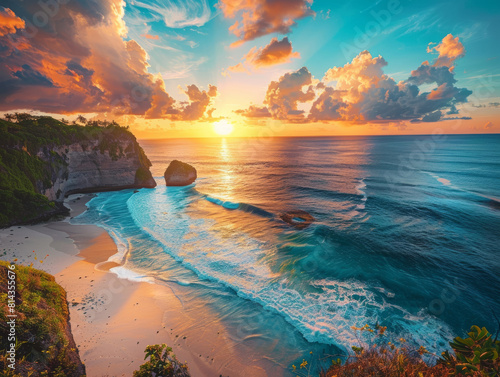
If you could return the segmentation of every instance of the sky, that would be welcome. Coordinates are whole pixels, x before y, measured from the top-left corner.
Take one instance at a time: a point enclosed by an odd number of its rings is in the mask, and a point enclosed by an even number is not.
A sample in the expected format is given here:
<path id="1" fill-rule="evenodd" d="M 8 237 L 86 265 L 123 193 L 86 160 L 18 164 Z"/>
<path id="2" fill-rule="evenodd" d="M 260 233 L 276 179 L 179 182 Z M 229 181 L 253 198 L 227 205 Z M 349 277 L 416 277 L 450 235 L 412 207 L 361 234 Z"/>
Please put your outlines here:
<path id="1" fill-rule="evenodd" d="M 499 133 L 500 126 L 500 1 L 449 1 L 383 0 L 373 1 L 279 0 L 151 0 L 36 0 L 10 1 L 0 0 L 0 113 L 25 111 L 73 120 L 81 113 L 89 119 L 112 119 L 129 126 L 138 138 L 247 136 L 252 137 L 287 136 L 429 134 L 436 133 Z"/>

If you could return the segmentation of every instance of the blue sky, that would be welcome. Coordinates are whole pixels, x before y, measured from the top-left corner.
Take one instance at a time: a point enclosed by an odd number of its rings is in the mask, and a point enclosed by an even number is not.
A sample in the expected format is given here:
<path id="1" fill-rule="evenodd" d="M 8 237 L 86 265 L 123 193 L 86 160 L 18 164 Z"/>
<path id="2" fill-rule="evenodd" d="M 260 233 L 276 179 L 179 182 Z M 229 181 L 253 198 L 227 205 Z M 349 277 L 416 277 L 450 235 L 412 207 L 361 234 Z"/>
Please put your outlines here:
<path id="1" fill-rule="evenodd" d="M 455 71 L 457 80 L 472 87 L 477 85 L 475 77 L 487 74 L 494 76 L 500 74 L 500 1 L 376 1 L 337 2 L 316 0 L 311 7 L 316 13 L 316 17 L 307 17 L 298 21 L 289 36 L 294 49 L 301 53 L 301 59 L 294 60 L 285 66 L 289 70 L 295 70 L 306 65 L 315 77 L 321 78 L 329 68 L 346 64 L 363 49 L 370 51 L 373 56 L 382 55 L 389 64 L 384 70 L 397 80 L 404 79 L 422 62 L 433 58 L 425 51 L 430 42 L 438 43 L 449 33 L 459 36 L 467 52 Z M 221 70 L 239 62 L 252 46 L 262 47 L 269 43 L 270 37 L 283 37 L 278 33 L 264 36 L 235 48 L 228 46 L 237 39 L 227 30 L 234 20 L 224 18 L 215 1 L 206 2 L 209 15 L 206 22 L 195 19 L 203 15 L 199 0 L 193 2 L 184 15 L 195 24 L 191 26 L 168 27 L 160 14 L 140 6 L 140 2 L 127 1 L 125 16 L 130 38 L 143 41 L 142 45 L 150 54 L 150 72 L 163 72 L 168 89 L 172 90 L 189 78 L 199 85 L 217 84 L 221 79 Z M 500 96 L 500 77 L 494 88 L 493 96 Z M 141 34 L 158 35 L 159 40 L 146 40 Z M 168 3 L 164 8 L 164 12 L 169 12 Z M 352 51 L 346 54 L 342 48 Z M 177 49 L 169 51 L 166 47 Z"/>

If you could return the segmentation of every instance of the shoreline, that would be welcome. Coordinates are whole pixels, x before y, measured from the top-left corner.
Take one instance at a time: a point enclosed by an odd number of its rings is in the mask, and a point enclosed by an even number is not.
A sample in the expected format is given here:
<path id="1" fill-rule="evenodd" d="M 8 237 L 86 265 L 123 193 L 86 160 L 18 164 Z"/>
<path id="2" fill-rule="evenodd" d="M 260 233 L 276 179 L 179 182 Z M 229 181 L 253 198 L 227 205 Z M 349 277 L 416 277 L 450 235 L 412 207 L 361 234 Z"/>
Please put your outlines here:
<path id="1" fill-rule="evenodd" d="M 132 281 L 121 277 L 109 270 L 123 265 L 107 260 L 118 252 L 117 246 L 106 230 L 96 225 L 71 225 L 68 218 L 34 225 L 16 226 L 0 229 L 0 258 L 6 260 L 18 259 L 15 263 L 26 265 L 33 263 L 33 267 L 41 269 L 54 275 L 57 281 L 67 292 L 67 300 L 69 304 L 71 329 L 82 360 L 86 367 L 88 376 L 131 376 L 144 361 L 144 351 L 147 345 L 165 343 L 172 348 L 179 360 L 187 363 L 192 377 L 233 376 L 268 376 L 267 369 L 254 360 L 245 360 L 245 356 L 215 313 L 199 302 L 188 302 L 189 288 L 171 284 L 155 284 L 151 281 Z M 76 194 L 68 197 L 64 204 L 70 208 L 70 216 L 75 217 L 86 210 L 86 204 L 94 195 Z M 211 325 L 201 327 L 200 322 Z"/>

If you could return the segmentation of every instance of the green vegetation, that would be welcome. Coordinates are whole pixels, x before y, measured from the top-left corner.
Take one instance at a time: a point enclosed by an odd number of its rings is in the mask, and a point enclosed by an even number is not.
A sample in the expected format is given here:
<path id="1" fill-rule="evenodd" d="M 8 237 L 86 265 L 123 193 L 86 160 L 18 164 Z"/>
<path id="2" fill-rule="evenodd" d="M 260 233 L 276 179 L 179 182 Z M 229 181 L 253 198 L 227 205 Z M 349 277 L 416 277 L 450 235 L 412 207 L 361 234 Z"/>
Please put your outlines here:
<path id="1" fill-rule="evenodd" d="M 10 345 L 7 337 L 8 331 L 8 309 L 7 279 L 8 263 L 0 260 L 0 330 L 2 334 L 0 348 L 0 369 L 4 370 L 3 375 L 15 377 L 26 376 L 34 376 L 73 377 L 85 375 L 85 370 L 79 358 L 70 330 L 68 321 L 69 317 L 65 290 L 56 283 L 53 276 L 37 269 L 16 265 L 15 269 L 16 275 L 16 336 L 17 340 L 16 355 L 16 370 L 12 371 L 8 366 L 6 351 Z"/>
<path id="2" fill-rule="evenodd" d="M 149 357 L 150 359 L 140 366 L 139 370 L 133 372 L 133 377 L 149 377 L 153 376 L 172 377 L 188 377 L 190 376 L 187 365 L 180 362 L 172 352 L 172 348 L 167 346 L 165 343 L 160 345 L 151 345 L 146 347 L 145 354 L 145 360 Z"/>
<path id="3" fill-rule="evenodd" d="M 40 194 L 45 190 L 51 188 L 58 172 L 64 172 L 68 165 L 67 158 L 68 149 L 59 154 L 55 152 L 54 148 L 77 143 L 85 150 L 98 141 L 94 149 L 103 153 L 108 152 L 112 159 L 116 160 L 123 157 L 128 153 L 134 152 L 132 147 L 123 152 L 120 141 L 126 138 L 131 141 L 130 146 L 136 142 L 134 135 L 125 127 L 121 127 L 116 122 L 98 121 L 88 121 L 82 116 L 78 116 L 78 121 L 85 125 L 80 125 L 75 122 L 68 124 L 47 116 L 35 116 L 25 113 L 5 114 L 5 120 L 0 119 L 0 227 L 20 223 L 24 223 L 62 212 L 62 206 L 58 206 Z M 136 182 L 143 182 L 139 178 L 146 179 L 150 176 L 148 170 L 150 163 L 141 147 L 137 144 L 137 153 L 143 170 L 137 172 Z"/>
<path id="4" fill-rule="evenodd" d="M 377 326 L 373 330 L 367 325 L 362 328 L 354 328 L 359 331 L 373 333 L 376 337 L 377 343 L 368 349 L 358 346 L 351 347 L 355 355 L 350 355 L 343 364 L 341 358 L 333 359 L 330 368 L 325 372 L 321 373 L 320 377 L 352 377 L 356 376 L 365 377 L 397 377 L 404 376 L 427 377 L 464 376 L 491 377 L 500 376 L 500 343 L 486 329 L 473 326 L 466 339 L 456 337 L 450 344 L 453 352 L 447 351 L 442 353 L 441 357 L 433 356 L 422 346 L 418 348 L 408 345 L 405 339 L 400 339 L 401 347 L 396 347 L 394 343 L 381 341 L 385 333 L 386 327 Z M 294 366 L 292 368 L 296 375 L 303 376 L 309 376 L 308 362 L 304 360 L 298 368 Z M 421 358 L 425 355 L 436 362 L 431 367 Z"/>

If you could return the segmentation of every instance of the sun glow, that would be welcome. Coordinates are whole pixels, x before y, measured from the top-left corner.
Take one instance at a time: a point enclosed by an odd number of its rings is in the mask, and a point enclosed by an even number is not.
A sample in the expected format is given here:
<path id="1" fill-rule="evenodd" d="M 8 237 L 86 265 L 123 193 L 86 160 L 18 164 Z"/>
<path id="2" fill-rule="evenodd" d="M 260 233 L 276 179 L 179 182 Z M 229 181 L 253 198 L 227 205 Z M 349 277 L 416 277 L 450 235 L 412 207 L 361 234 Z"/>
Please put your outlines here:
<path id="1" fill-rule="evenodd" d="M 214 132 L 218 134 L 218 135 L 225 136 L 230 134 L 233 130 L 233 125 L 227 120 L 223 119 L 213 124 Z"/>

